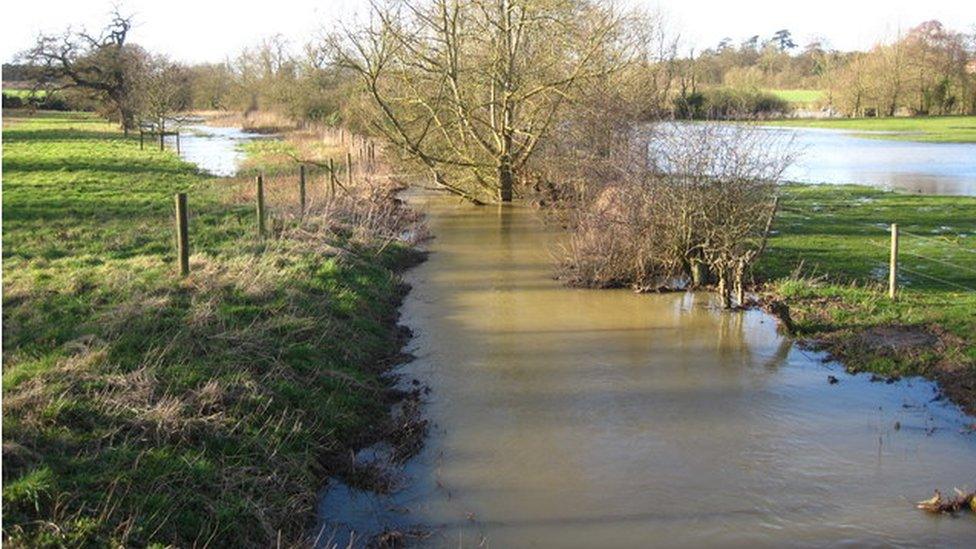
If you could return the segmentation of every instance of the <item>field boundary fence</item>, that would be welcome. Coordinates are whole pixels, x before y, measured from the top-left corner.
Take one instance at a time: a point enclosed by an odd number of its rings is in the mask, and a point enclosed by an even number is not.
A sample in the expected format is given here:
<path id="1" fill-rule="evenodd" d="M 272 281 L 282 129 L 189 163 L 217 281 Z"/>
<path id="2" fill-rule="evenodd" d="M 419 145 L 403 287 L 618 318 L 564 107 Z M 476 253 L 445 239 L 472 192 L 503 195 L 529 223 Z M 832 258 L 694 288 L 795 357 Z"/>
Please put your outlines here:
<path id="1" fill-rule="evenodd" d="M 296 160 L 296 180 L 294 189 L 299 222 L 303 219 L 309 206 L 311 178 L 313 174 L 321 176 L 318 184 L 323 187 L 315 192 L 331 202 L 341 195 L 351 195 L 356 179 L 390 179 L 410 177 L 416 174 L 377 173 L 377 144 L 371 139 L 353 134 L 345 129 L 323 131 L 323 140 L 331 138 L 347 148 L 342 161 L 330 156 L 328 162 Z M 174 230 L 177 255 L 176 260 L 177 269 L 181 277 L 190 275 L 190 222 L 188 194 L 184 191 L 174 194 L 175 214 L 174 218 L 175 224 Z M 286 174 L 279 172 L 269 178 L 262 172 L 254 177 L 254 199 L 256 233 L 259 238 L 266 238 L 269 233 L 268 226 L 269 211 L 266 200 L 267 194 L 266 179 L 270 182 L 295 177 L 290 173 Z M 174 131 L 158 136 L 161 149 L 164 135 L 175 135 L 177 155 L 180 151 L 179 131 Z M 140 149 L 144 148 L 144 136 L 153 132 L 140 130 Z"/>
<path id="2" fill-rule="evenodd" d="M 896 224 L 889 224 L 887 243 L 877 238 L 869 238 L 865 241 L 874 248 L 887 251 L 888 264 L 878 263 L 876 271 L 886 271 L 888 282 L 888 298 L 896 300 L 904 287 L 918 286 L 921 280 L 928 285 L 933 285 L 964 293 L 976 293 L 976 249 L 968 247 L 959 241 L 960 233 L 944 232 L 926 235 L 915 231 L 910 231 Z M 971 257 L 973 263 L 962 262 L 957 258 L 958 254 L 970 254 L 963 257 Z M 945 272 L 959 274 L 954 276 Z M 878 225 L 871 226 L 880 230 Z"/>

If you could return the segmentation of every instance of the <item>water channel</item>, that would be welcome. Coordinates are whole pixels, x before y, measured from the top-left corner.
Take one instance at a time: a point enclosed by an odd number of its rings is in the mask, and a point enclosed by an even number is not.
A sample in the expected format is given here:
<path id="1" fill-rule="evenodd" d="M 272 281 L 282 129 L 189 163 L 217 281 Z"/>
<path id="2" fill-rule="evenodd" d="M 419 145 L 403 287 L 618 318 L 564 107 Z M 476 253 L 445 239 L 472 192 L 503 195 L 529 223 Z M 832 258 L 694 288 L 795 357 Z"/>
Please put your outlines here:
<path id="1" fill-rule="evenodd" d="M 323 527 L 346 532 L 430 528 L 426 546 L 601 547 L 740 545 L 967 545 L 976 533 L 976 519 L 929 516 L 913 508 L 913 503 L 936 488 L 976 482 L 976 435 L 964 432 L 972 420 L 938 398 L 934 385 L 915 378 L 888 384 L 853 375 L 777 335 L 774 320 L 760 312 L 722 313 L 705 294 L 636 295 L 629 291 L 573 290 L 551 279 L 551 251 L 560 238 L 527 209 L 466 206 L 444 197 L 416 196 L 413 204 L 428 213 L 434 235 L 429 261 L 407 274 L 413 289 L 403 306 L 403 322 L 415 331 L 409 350 L 418 357 L 401 372 L 431 387 L 425 409 L 434 426 L 424 451 L 404 468 L 400 491 L 380 499 L 339 486 L 325 492 L 318 508 Z"/>
<path id="2" fill-rule="evenodd" d="M 873 383 L 868 375 L 845 375 L 842 368 L 778 335 L 773 320 L 761 312 L 723 313 L 703 294 L 637 295 L 629 291 L 570 290 L 551 278 L 551 254 L 562 237 L 525 207 L 473 207 L 440 195 L 412 194 L 411 204 L 426 213 L 434 235 L 429 260 L 406 275 L 413 289 L 404 303 L 402 321 L 415 332 L 408 349 L 418 358 L 399 369 L 405 385 L 415 379 L 430 387 L 424 410 L 432 425 L 424 450 L 398 471 L 398 488 L 386 496 L 362 493 L 330 481 L 318 502 L 319 529 L 341 547 L 351 534 L 366 536 L 389 530 L 419 533 L 414 541 L 424 546 L 562 547 L 711 546 L 970 546 L 976 529 L 976 518 L 930 516 L 913 508 L 913 502 L 928 496 L 932 489 L 976 484 L 976 436 L 968 430 L 973 420 L 939 398 L 935 385 L 918 379 Z M 237 143 L 248 134 L 205 127 L 207 134 L 184 137 L 183 156 L 213 174 L 230 175 L 240 159 Z"/>

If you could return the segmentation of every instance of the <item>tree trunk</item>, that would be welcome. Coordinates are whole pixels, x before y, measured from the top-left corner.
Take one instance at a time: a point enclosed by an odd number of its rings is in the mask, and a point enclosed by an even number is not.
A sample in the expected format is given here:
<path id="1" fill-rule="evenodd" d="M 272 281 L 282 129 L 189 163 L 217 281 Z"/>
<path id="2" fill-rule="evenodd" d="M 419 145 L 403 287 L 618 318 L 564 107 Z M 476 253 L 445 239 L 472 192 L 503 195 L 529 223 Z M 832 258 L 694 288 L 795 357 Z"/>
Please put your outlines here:
<path id="1" fill-rule="evenodd" d="M 690 267 L 692 282 L 692 287 L 699 288 L 708 283 L 708 271 L 706 265 L 701 261 L 697 260 L 693 260 Z"/>
<path id="2" fill-rule="evenodd" d="M 731 301 L 730 290 L 728 282 L 728 273 L 726 269 L 718 269 L 718 292 L 723 309 L 731 309 Z"/>
<path id="3" fill-rule="evenodd" d="M 744 289 L 744 285 L 745 263 L 740 261 L 736 266 L 734 274 L 734 287 L 736 303 L 739 307 L 743 307 L 745 302 Z"/>
<path id="4" fill-rule="evenodd" d="M 511 161 L 503 158 L 498 167 L 499 200 L 502 202 L 511 202 L 513 197 L 514 175 L 512 170 Z"/>

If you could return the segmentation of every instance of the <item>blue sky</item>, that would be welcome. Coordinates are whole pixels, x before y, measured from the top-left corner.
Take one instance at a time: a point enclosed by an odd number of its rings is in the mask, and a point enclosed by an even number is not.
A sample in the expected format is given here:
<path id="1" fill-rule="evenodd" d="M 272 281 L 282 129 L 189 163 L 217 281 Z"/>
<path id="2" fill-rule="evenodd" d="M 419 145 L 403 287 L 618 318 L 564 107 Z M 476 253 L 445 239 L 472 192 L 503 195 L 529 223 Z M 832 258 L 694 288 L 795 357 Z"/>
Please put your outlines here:
<path id="1" fill-rule="evenodd" d="M 686 46 L 699 49 L 716 44 L 724 35 L 739 40 L 755 34 L 768 36 L 780 28 L 790 29 L 801 44 L 816 36 L 823 36 L 835 47 L 843 49 L 866 48 L 880 38 L 890 37 L 925 20 L 937 19 L 957 30 L 972 31 L 976 25 L 976 0 L 890 0 L 886 1 L 822 0 L 814 2 L 795 2 L 772 0 L 621 0 L 627 4 L 662 10 L 669 20 L 672 31 L 680 33 Z M 305 42 L 323 28 L 355 18 L 367 6 L 363 0 L 277 0 L 270 2 L 183 0 L 122 0 L 123 11 L 135 14 L 138 25 L 132 36 L 133 40 L 152 50 L 165 53 L 176 59 L 189 62 L 219 61 L 266 36 L 280 32 L 297 43 Z M 7 62 L 19 51 L 29 47 L 39 31 L 59 31 L 70 25 L 100 28 L 113 4 L 106 0 L 46 0 L 38 4 L 21 0 L 3 3 L 0 27 L 0 57 Z"/>

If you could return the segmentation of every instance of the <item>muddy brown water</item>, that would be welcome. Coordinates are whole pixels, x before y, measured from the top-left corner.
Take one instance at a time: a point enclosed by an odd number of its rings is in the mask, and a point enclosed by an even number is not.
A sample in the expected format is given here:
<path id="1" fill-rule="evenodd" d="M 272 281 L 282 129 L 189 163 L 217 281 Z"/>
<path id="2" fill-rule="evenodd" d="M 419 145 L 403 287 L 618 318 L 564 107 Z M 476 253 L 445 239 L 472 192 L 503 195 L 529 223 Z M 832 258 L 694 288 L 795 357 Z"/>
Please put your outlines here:
<path id="1" fill-rule="evenodd" d="M 471 207 L 445 197 L 413 196 L 413 205 L 428 213 L 433 234 L 430 259 L 407 275 L 413 288 L 404 305 L 402 321 L 415 331 L 409 348 L 418 358 L 400 369 L 406 385 L 417 379 L 431 388 L 424 410 L 434 426 L 421 454 L 396 471 L 399 489 L 386 496 L 358 492 L 333 481 L 324 489 L 318 508 L 322 546 L 387 530 L 420 534 L 409 540 L 422 546 L 556 547 L 911 545 L 971 546 L 976 535 L 976 517 L 929 516 L 912 508 L 933 490 L 976 485 L 976 435 L 964 432 L 973 420 L 938 398 L 935 386 L 917 378 L 882 384 L 843 373 L 843 369 L 777 335 L 773 319 L 759 312 L 722 313 L 706 295 L 636 295 L 629 291 L 570 290 L 551 279 L 551 251 L 561 238 L 526 208 Z"/>

